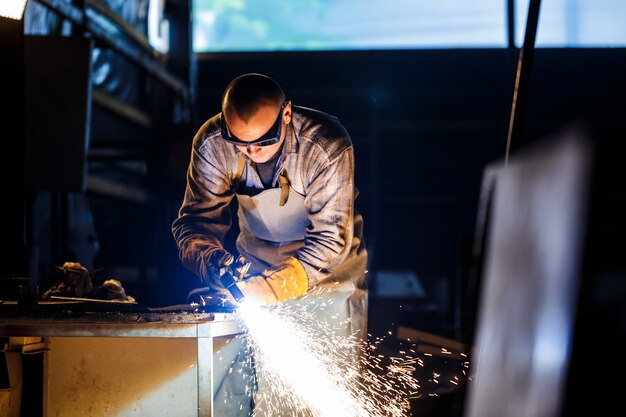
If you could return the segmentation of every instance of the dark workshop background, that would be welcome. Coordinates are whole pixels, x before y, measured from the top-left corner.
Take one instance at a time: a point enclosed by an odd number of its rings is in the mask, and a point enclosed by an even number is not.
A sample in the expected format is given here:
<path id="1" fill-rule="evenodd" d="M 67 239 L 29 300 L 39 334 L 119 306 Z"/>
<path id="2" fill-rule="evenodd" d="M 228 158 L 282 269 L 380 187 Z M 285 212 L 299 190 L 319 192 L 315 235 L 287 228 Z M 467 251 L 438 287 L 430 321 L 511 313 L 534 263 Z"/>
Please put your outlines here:
<path id="1" fill-rule="evenodd" d="M 94 281 L 119 278 L 127 293 L 146 306 L 163 306 L 182 303 L 199 281 L 181 265 L 170 228 L 182 200 L 191 141 L 201 123 L 220 110 L 221 95 L 227 82 L 243 72 L 264 72 L 279 81 L 294 104 L 318 108 L 339 117 L 353 137 L 356 161 L 357 208 L 365 218 L 365 238 L 369 252 L 370 328 L 375 336 L 401 324 L 465 343 L 471 341 L 475 298 L 468 286 L 482 178 L 486 165 L 504 158 L 520 49 L 513 44 L 499 48 L 428 49 L 192 54 L 190 0 L 166 1 L 165 13 L 170 23 L 170 49 L 165 55 L 148 46 L 145 2 L 124 1 L 83 2 L 29 1 L 23 21 L 1 18 L 3 91 L 2 176 L 4 219 L 2 277 L 26 277 L 43 292 L 59 278 L 58 266 L 69 260 L 79 262 L 94 272 Z M 626 114 L 626 50 L 622 48 L 567 48 L 536 48 L 530 78 L 521 147 L 530 147 L 573 126 L 583 127 L 600 150 L 602 173 L 612 180 L 604 186 L 606 211 L 599 215 L 603 235 L 593 235 L 608 255 L 600 258 L 617 278 L 598 291 L 624 295 L 624 185 L 623 166 Z M 606 312 L 622 327 L 625 315 L 623 307 Z M 402 285 L 394 292 L 381 288 L 389 276 Z"/>

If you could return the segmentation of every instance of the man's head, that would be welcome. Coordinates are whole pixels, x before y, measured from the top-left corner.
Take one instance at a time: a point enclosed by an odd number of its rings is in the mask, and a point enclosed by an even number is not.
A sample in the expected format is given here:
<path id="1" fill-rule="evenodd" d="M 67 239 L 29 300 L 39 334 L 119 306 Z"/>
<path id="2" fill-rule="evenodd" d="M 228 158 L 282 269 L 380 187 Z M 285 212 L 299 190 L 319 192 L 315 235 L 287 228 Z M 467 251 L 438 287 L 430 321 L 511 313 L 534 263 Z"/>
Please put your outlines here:
<path id="1" fill-rule="evenodd" d="M 235 78 L 227 87 L 224 93 L 222 103 L 222 135 L 224 139 L 236 145 L 240 151 L 247 155 L 255 162 L 259 163 L 266 162 L 272 158 L 280 148 L 285 138 L 286 132 L 286 126 L 291 120 L 291 103 L 287 100 L 283 91 L 279 84 L 270 77 L 256 73 L 248 73 Z"/>

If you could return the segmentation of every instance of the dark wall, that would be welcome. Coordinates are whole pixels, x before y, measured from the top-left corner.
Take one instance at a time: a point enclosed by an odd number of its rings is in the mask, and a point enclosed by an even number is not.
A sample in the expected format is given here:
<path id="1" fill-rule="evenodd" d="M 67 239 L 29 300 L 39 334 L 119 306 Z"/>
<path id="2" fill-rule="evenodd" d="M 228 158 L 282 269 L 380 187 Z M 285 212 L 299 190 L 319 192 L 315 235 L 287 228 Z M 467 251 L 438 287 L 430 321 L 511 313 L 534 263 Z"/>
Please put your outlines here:
<path id="1" fill-rule="evenodd" d="M 25 87 L 23 59 L 24 55 L 23 48 L 24 42 L 22 22 L 0 16 L 0 64 L 6 84 L 3 88 L 2 110 L 0 114 L 0 122 L 3 128 L 4 147 L 2 153 L 2 159 L 0 175 L 0 182 L 4 195 L 15 199 L 16 204 L 6 204 L 5 209 L 7 218 L 12 219 L 7 226 L 2 236 L 3 256 L 2 260 L 3 268 L 0 278 L 21 277 L 27 276 L 27 243 L 25 237 L 25 206 L 23 202 L 26 197 L 25 188 L 25 182 L 23 177 L 25 148 L 22 138 L 24 134 L 24 108 L 25 104 L 23 92 Z"/>
<path id="2" fill-rule="evenodd" d="M 223 87 L 237 74 L 251 71 L 267 73 L 279 81 L 294 103 L 321 109 L 339 117 L 351 133 L 355 147 L 356 165 L 356 183 L 361 193 L 356 204 L 365 217 L 366 239 L 372 253 L 371 269 L 415 269 L 420 277 L 436 279 L 453 276 L 462 241 L 470 237 L 482 167 L 484 163 L 503 155 L 512 90 L 515 60 L 505 51 L 390 51 L 382 52 L 259 55 L 248 58 L 237 56 L 206 57 L 199 62 L 198 97 L 198 114 L 205 118 L 218 111 Z"/>

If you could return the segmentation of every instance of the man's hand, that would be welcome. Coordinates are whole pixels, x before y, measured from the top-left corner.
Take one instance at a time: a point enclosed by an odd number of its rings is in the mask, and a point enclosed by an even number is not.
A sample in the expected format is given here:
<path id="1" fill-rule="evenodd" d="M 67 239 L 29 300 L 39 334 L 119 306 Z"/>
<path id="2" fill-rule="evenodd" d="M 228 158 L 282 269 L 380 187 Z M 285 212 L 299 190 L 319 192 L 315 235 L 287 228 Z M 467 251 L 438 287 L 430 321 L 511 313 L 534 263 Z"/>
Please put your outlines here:
<path id="1" fill-rule="evenodd" d="M 278 301 L 283 302 L 303 296 L 308 290 L 308 278 L 302 265 L 295 257 L 291 257 L 263 272 L 266 277 L 266 281 L 272 289 L 277 297 Z"/>
<path id="2" fill-rule="evenodd" d="M 271 305 L 275 304 L 279 301 L 271 286 L 267 283 L 265 278 L 261 276 L 254 276 L 243 281 L 238 282 L 237 286 L 241 291 L 246 299 L 250 300 L 257 304 L 264 305 Z"/>
<path id="3" fill-rule="evenodd" d="M 220 270 L 231 265 L 234 261 L 234 257 L 228 251 L 221 249 L 214 249 L 206 252 L 203 256 L 203 262 L 205 266 L 205 272 L 201 278 L 203 284 L 212 289 L 220 290 L 225 289 L 219 278 L 221 274 Z"/>
<path id="4" fill-rule="evenodd" d="M 255 302 L 262 305 L 271 305 L 297 298 L 305 294 L 308 289 L 308 279 L 305 271 L 301 263 L 295 258 L 292 257 L 270 268 L 263 272 L 263 276 L 254 276 L 244 281 L 238 282 L 237 285 L 242 292 L 246 299 L 250 298 Z"/>

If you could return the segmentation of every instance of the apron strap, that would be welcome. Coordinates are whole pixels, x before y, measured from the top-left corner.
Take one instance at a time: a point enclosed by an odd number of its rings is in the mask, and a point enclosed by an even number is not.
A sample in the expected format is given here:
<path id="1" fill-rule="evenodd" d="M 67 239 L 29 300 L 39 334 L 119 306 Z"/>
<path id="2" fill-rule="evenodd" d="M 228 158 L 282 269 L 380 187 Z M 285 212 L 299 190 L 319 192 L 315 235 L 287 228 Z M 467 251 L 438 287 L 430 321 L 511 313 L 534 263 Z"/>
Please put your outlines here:
<path id="1" fill-rule="evenodd" d="M 281 207 L 285 205 L 288 199 L 290 190 L 290 182 L 287 176 L 287 173 L 285 169 L 283 169 L 280 174 L 279 177 L 280 185 L 281 189 L 280 198 L 279 204 Z"/>
<path id="2" fill-rule="evenodd" d="M 236 191 L 242 178 L 244 169 L 246 164 L 245 158 L 244 158 L 243 154 L 239 153 L 238 156 L 238 167 L 237 172 L 234 178 L 233 179 L 233 191 Z"/>

